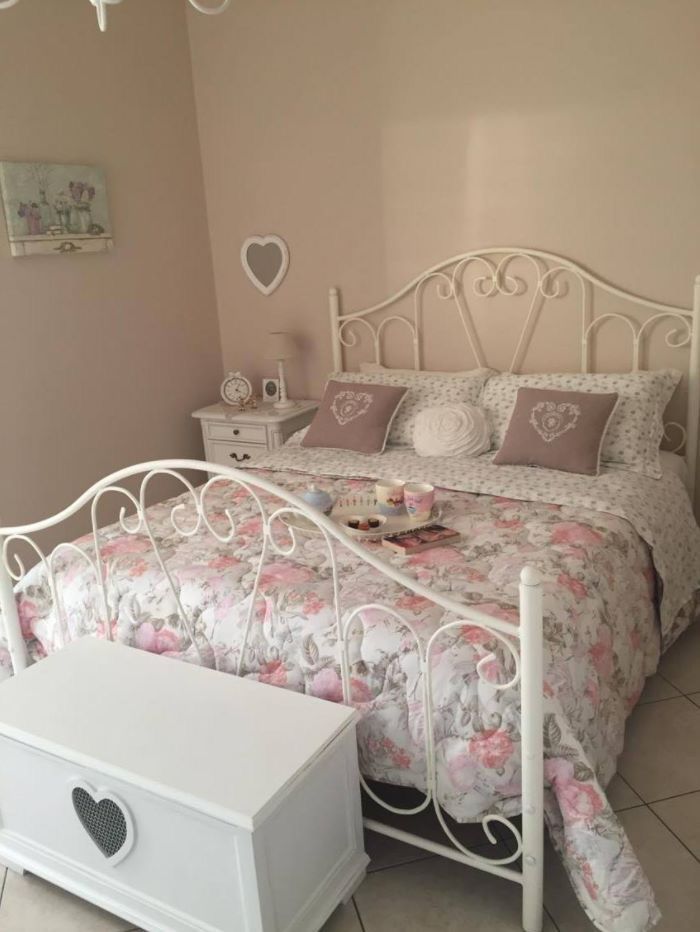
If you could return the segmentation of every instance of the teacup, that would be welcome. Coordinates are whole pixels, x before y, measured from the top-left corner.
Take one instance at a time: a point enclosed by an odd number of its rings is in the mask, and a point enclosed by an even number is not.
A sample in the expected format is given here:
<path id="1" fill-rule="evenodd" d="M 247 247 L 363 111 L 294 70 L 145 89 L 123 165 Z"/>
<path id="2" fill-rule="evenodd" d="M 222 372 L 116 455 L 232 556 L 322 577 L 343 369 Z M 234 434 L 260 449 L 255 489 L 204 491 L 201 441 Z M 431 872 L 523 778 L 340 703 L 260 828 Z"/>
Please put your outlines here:
<path id="1" fill-rule="evenodd" d="M 375 492 L 379 510 L 382 514 L 393 516 L 401 514 L 404 502 L 404 482 L 396 479 L 384 479 L 376 481 Z"/>
<path id="2" fill-rule="evenodd" d="M 406 510 L 411 518 L 418 521 L 428 520 L 431 515 L 435 498 L 435 490 L 433 485 L 426 483 L 410 483 L 405 485 L 404 490 L 404 497 Z"/>

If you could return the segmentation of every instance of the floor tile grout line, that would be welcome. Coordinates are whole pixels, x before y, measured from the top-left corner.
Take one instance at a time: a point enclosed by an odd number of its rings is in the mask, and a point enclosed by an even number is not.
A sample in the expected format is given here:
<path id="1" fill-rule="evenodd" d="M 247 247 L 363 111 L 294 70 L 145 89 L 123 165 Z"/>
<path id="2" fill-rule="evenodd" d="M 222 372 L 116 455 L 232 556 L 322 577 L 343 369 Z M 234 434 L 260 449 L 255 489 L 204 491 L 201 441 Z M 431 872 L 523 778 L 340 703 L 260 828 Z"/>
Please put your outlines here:
<path id="1" fill-rule="evenodd" d="M 440 857 L 439 855 L 426 852 L 425 855 L 420 855 L 412 859 L 392 864 L 385 865 L 372 869 L 368 869 L 367 874 L 368 877 L 382 872 L 399 868 Z M 463 865 L 467 868 L 468 868 L 468 865 Z"/>
<path id="2" fill-rule="evenodd" d="M 649 805 L 648 807 L 652 814 L 671 834 L 694 859 L 700 864 L 700 859 L 676 833 L 663 819 L 659 814 L 655 812 Z"/>
<path id="3" fill-rule="evenodd" d="M 0 907 L 2 906 L 2 902 L 6 883 L 8 870 L 7 868 L 4 868 L 4 873 L 2 878 L 2 882 L 0 885 Z"/>
<path id="4" fill-rule="evenodd" d="M 628 805 L 621 806 L 617 808 L 613 808 L 613 812 L 617 814 L 618 813 L 630 811 L 637 808 L 641 808 L 647 805 L 641 798 L 639 802 Z"/>
<path id="5" fill-rule="evenodd" d="M 637 707 L 641 707 L 653 704 L 657 704 L 663 702 L 667 702 L 671 700 L 682 698 L 688 698 L 690 697 L 678 691 L 676 695 L 669 696 L 637 702 Z"/>
<path id="6" fill-rule="evenodd" d="M 355 895 L 353 893 L 352 901 L 359 924 L 362 932 L 366 932 L 366 931 Z"/>
<path id="7" fill-rule="evenodd" d="M 700 793 L 700 786 L 697 789 L 691 790 L 665 797 L 663 797 L 651 800 L 644 800 L 644 805 L 649 806 L 683 797 Z"/>
<path id="8" fill-rule="evenodd" d="M 552 914 L 547 908 L 546 906 L 543 906 L 543 910 L 544 914 L 548 917 L 554 928 L 555 932 L 562 932 L 558 924 L 554 918 Z"/>

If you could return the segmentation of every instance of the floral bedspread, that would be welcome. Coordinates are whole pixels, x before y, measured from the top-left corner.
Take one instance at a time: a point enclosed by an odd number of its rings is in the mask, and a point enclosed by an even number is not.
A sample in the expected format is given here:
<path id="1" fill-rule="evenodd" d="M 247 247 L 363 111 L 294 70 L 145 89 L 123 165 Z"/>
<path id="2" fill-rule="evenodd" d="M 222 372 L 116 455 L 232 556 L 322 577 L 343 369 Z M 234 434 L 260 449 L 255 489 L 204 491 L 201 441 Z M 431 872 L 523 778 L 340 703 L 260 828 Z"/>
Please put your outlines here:
<path id="1" fill-rule="evenodd" d="M 443 522 L 463 533 L 459 545 L 402 557 L 374 543 L 368 547 L 421 583 L 514 624 L 518 618 L 517 574 L 526 562 L 538 566 L 545 580 L 545 733 L 548 825 L 585 910 L 603 932 L 644 932 L 659 919 L 652 891 L 604 792 L 622 748 L 625 721 L 660 656 L 657 592 L 663 586 L 662 612 L 669 642 L 691 620 L 690 598 L 700 586 L 700 535 L 681 483 L 671 475 L 655 481 L 627 473 L 607 482 L 606 495 L 619 484 L 622 502 L 657 495 L 642 517 L 621 514 L 619 501 L 599 511 L 570 486 L 561 505 L 555 489 L 507 495 L 508 467 L 471 467 L 468 460 L 438 492 Z M 205 532 L 182 539 L 170 521 L 173 501 L 149 508 L 152 529 L 194 628 L 200 657 L 179 620 L 176 604 L 145 536 L 125 534 L 118 525 L 104 529 L 102 554 L 106 562 L 109 622 L 115 637 L 134 646 L 233 672 L 237 667 L 261 544 L 261 521 L 250 498 L 226 484 L 216 484 L 208 493 L 212 525 L 227 529 L 226 508 L 236 516 L 236 539 L 224 545 Z M 474 670 L 480 659 L 499 677 L 506 662 L 498 645 L 481 629 L 467 624 L 445 634 L 432 666 L 439 802 L 456 820 L 475 821 L 490 813 L 516 814 L 520 806 L 520 705 L 518 690 L 496 690 Z M 321 538 L 302 538 L 294 557 L 268 556 L 262 572 L 242 674 L 338 702 L 342 696 L 328 554 Z M 425 788 L 421 675 L 414 640 L 396 619 L 377 609 L 367 610 L 350 635 L 352 697 L 362 716 L 358 734 L 361 770 L 370 779 Z M 353 554 L 338 547 L 343 607 L 377 602 L 399 611 L 425 640 L 452 618 L 436 605 L 393 582 Z M 97 584 L 83 559 L 68 550 L 57 561 L 59 583 L 71 636 L 105 633 Z M 60 626 L 45 577 L 39 567 L 28 574 L 17 593 L 23 631 L 36 657 L 61 647 Z M 364 459 L 364 469 L 339 455 L 336 462 L 313 463 L 323 485 L 337 494 L 367 491 L 370 481 L 342 476 L 377 470 L 378 462 Z M 289 449 L 274 455 L 266 464 L 277 469 L 266 477 L 297 492 L 307 485 L 308 451 Z M 680 600 L 684 585 L 668 569 L 675 561 L 691 567 L 686 604 L 664 612 L 670 598 Z M 404 452 L 403 474 L 435 481 L 441 465 L 409 463 Z M 664 550 L 669 511 L 675 524 L 675 540 L 688 558 Z M 499 481 L 499 494 L 463 489 Z M 9 657 L 0 643 L 0 673 L 9 671 Z M 512 487 L 523 482 L 523 474 L 548 472 L 518 469 Z M 186 525 L 187 497 L 178 521 Z"/>

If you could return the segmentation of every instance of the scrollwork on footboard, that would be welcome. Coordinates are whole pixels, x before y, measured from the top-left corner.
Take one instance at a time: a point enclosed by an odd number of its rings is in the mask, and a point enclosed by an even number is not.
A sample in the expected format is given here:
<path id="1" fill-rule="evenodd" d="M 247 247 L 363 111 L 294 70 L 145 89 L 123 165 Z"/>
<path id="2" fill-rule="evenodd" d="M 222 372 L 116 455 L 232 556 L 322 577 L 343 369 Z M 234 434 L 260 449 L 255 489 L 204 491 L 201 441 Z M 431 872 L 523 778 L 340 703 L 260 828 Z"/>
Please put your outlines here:
<path id="1" fill-rule="evenodd" d="M 425 799 L 407 811 L 384 802 L 362 776 L 362 785 L 374 802 L 394 813 L 416 815 L 432 806 L 449 846 L 420 838 L 368 819 L 366 825 L 523 885 L 524 928 L 536 929 L 541 910 L 543 786 L 542 733 L 542 624 L 541 587 L 536 576 L 524 571 L 521 580 L 521 613 L 519 625 L 491 615 L 426 586 L 344 533 L 334 522 L 262 475 L 197 461 L 169 460 L 135 466 L 113 474 L 91 488 L 69 508 L 52 518 L 26 526 L 0 529 L 0 605 L 14 669 L 18 674 L 29 662 L 12 584 L 24 581 L 27 567 L 13 548 L 24 543 L 40 565 L 35 571 L 44 579 L 59 619 L 60 647 L 77 634 L 63 602 L 62 589 L 71 573 L 65 557 L 85 563 L 97 591 L 95 632 L 113 640 L 118 601 L 128 599 L 119 576 L 119 540 L 141 538 L 152 552 L 197 662 L 218 667 L 217 652 L 183 593 L 182 567 L 177 564 L 177 541 L 209 534 L 218 544 L 235 551 L 239 526 L 237 509 L 244 500 L 261 528 L 258 559 L 244 569 L 252 577 L 234 671 L 240 675 L 254 670 L 250 639 L 260 600 L 263 575 L 269 557 L 295 558 L 306 535 L 299 522 L 315 533 L 314 565 L 330 588 L 329 604 L 338 647 L 335 662 L 340 671 L 343 701 L 353 705 L 353 681 L 349 642 L 358 625 L 364 630 L 368 613 L 379 611 L 412 637 L 419 668 L 417 676 L 426 782 Z M 502 815 L 489 813 L 480 820 L 488 840 L 494 845 L 500 840 L 493 830 L 498 824 L 511 833 L 515 845 L 503 855 L 491 859 L 469 849 L 453 833 L 441 808 L 433 669 L 447 636 L 460 645 L 466 631 L 478 629 L 488 648 L 472 665 L 471 674 L 486 688 L 497 691 L 519 690 L 521 694 L 523 793 L 523 832 Z M 429 638 L 422 637 L 414 625 L 393 606 L 370 601 L 348 606 L 343 586 L 343 569 L 347 552 L 405 590 L 442 610 L 443 623 Z M 78 541 L 59 544 L 47 556 L 32 536 L 64 521 L 86 505 L 90 508 L 91 533 Z M 161 505 L 159 523 L 146 503 L 153 481 L 164 478 L 179 484 L 184 492 L 165 509 Z M 123 498 L 116 525 L 106 531 L 99 527 L 98 511 L 105 499 Z M 229 487 L 231 505 L 213 501 L 213 487 Z M 182 472 L 207 471 L 209 478 L 197 487 Z M 120 483 L 141 476 L 136 494 Z M 523 871 L 514 867 L 522 857 Z"/>

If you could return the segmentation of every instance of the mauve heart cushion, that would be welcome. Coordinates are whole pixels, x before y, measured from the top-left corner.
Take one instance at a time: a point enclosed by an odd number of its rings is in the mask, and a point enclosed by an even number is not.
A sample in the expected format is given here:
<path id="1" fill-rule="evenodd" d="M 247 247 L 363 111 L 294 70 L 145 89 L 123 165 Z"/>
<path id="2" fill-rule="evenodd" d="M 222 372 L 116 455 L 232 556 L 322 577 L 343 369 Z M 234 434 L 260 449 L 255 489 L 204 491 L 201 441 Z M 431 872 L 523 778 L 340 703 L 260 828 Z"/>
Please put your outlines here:
<path id="1" fill-rule="evenodd" d="M 618 400 L 617 392 L 608 394 L 529 388 L 520 388 L 503 443 L 493 461 L 496 465 L 519 465 L 536 466 L 595 476 L 599 473 L 601 449 L 607 428 Z"/>
<path id="2" fill-rule="evenodd" d="M 408 391 L 408 387 L 345 382 L 330 380 L 327 385 L 321 404 L 301 444 L 305 447 L 320 447 L 347 450 L 363 453 L 381 453 L 384 449 L 393 419 Z"/>

